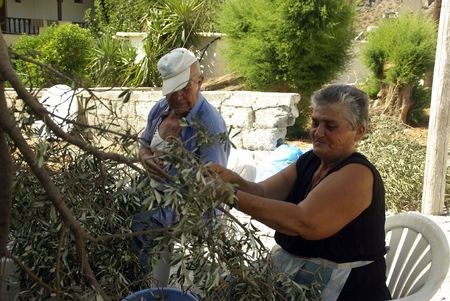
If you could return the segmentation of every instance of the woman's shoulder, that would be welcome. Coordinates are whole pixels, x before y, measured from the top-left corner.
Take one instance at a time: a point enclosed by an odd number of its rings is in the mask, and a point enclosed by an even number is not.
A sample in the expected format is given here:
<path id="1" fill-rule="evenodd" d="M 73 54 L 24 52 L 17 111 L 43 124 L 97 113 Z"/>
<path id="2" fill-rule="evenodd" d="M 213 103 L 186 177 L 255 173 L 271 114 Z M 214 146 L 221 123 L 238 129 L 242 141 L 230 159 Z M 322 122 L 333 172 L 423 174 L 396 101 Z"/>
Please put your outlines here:
<path id="1" fill-rule="evenodd" d="M 344 165 L 355 163 L 365 165 L 371 168 L 373 167 L 374 169 L 374 166 L 369 160 L 366 156 L 361 153 L 357 152 L 354 152 L 345 160 L 343 162 Z"/>
<path id="2" fill-rule="evenodd" d="M 305 152 L 298 158 L 297 163 L 298 164 L 307 164 L 311 162 L 312 161 L 319 160 L 319 159 L 314 153 L 312 149 Z"/>
<path id="3" fill-rule="evenodd" d="M 370 169 L 375 176 L 375 177 L 379 178 L 381 177 L 378 170 L 374 164 L 364 155 L 363 154 L 358 152 L 355 152 L 347 158 L 341 165 L 341 167 L 342 167 L 349 164 L 358 164 L 363 165 Z"/>

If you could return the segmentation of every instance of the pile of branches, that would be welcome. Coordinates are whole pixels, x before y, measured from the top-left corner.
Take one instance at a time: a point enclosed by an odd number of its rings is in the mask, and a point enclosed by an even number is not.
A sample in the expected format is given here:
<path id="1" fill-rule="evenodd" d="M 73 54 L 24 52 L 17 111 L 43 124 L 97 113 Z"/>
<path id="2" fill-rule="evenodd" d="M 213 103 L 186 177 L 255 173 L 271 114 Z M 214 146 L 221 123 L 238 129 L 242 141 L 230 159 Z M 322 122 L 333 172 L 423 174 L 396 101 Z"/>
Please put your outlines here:
<path id="1" fill-rule="evenodd" d="M 153 278 L 141 273 L 136 254 L 130 250 L 130 243 L 135 235 L 153 234 L 155 245 L 148 251 L 151 256 L 166 248 L 168 242 L 175 246 L 171 264 L 176 271 L 171 278 L 171 284 L 197 292 L 199 298 L 206 300 L 304 300 L 308 289 L 297 284 L 274 270 L 268 251 L 259 239 L 257 229 L 251 224 L 242 224 L 222 204 L 234 202 L 233 188 L 222 181 L 192 153 L 187 151 L 179 140 L 174 139 L 168 152 L 160 155 L 160 159 L 171 163 L 177 171 L 176 175 L 169 175 L 163 170 L 155 168 L 145 169 L 134 155 L 139 142 L 138 135 L 128 128 L 116 133 L 110 130 L 108 125 L 90 126 L 78 123 L 62 116 L 56 116 L 45 109 L 33 93 L 25 88 L 18 78 L 11 64 L 7 47 L 0 32 L 0 258 L 10 258 L 19 267 L 21 276 L 21 296 L 26 299 L 50 297 L 61 300 L 87 299 L 96 295 L 105 300 L 118 300 L 134 291 L 153 286 Z M 129 231 L 132 215 L 141 211 L 171 207 L 178 217 L 177 223 L 167 228 L 136 233 Z M 98 138 L 107 136 L 115 142 L 109 147 L 97 147 L 82 135 L 85 129 Z M 14 88 L 23 106 L 7 105 L 5 82 Z M 81 134 L 68 133 L 61 128 L 61 121 L 84 128 Z M 164 197 L 156 190 L 150 176 L 164 185 Z M 212 138 L 200 132 L 198 138 L 200 145 L 211 143 Z M 74 90 L 80 90 L 81 83 L 72 80 Z M 44 125 L 38 129 L 35 125 L 34 120 L 41 120 Z M 117 122 L 118 114 L 112 114 L 111 124 Z M 213 214 L 218 207 L 223 213 L 219 216 Z M 95 93 L 89 90 L 94 99 Z M 117 152 L 119 142 L 121 151 Z"/>

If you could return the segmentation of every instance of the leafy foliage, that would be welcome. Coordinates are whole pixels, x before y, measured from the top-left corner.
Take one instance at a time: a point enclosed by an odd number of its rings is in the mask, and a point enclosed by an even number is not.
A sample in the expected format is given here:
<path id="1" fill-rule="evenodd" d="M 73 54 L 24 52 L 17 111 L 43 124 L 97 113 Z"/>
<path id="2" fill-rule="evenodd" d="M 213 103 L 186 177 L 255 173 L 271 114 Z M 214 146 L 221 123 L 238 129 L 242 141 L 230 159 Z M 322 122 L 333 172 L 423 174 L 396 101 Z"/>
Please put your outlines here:
<path id="1" fill-rule="evenodd" d="M 132 215 L 140 211 L 165 207 L 173 208 L 178 217 L 178 222 L 173 226 L 152 234 L 155 244 L 147 250 L 153 259 L 170 244 L 174 246 L 172 284 L 192 290 L 205 300 L 221 300 L 230 296 L 242 300 L 305 300 L 305 294 L 310 291 L 316 294 L 314 289 L 301 286 L 293 282 L 285 275 L 274 270 L 268 251 L 258 237 L 258 229 L 251 224 L 242 224 L 225 210 L 221 216 L 215 216 L 216 209 L 234 201 L 233 188 L 216 177 L 207 166 L 200 164 L 195 152 L 187 152 L 180 140 L 173 140 L 167 153 L 161 154 L 161 159 L 170 162 L 179 172 L 174 176 L 169 176 L 164 186 L 164 195 L 155 190 L 145 173 L 136 171 L 110 160 L 104 160 L 86 153 L 58 139 L 43 140 L 38 136 L 42 129 L 33 128 L 33 116 L 13 106 L 20 125 L 36 152 L 36 160 L 49 171 L 51 178 L 64 196 L 64 201 L 89 234 L 97 239 L 87 241 L 86 246 L 92 268 L 102 287 L 117 300 L 135 291 L 155 285 L 150 275 L 142 274 L 137 263 L 137 256 L 130 248 L 129 226 Z M 14 189 L 13 223 L 11 232 L 12 252 L 45 282 L 64 291 L 63 300 L 83 300 L 93 297 L 94 292 L 82 282 L 75 250 L 75 240 L 60 218 L 41 185 L 30 173 L 14 145 L 11 145 L 15 154 L 16 170 Z M 96 139 L 105 138 L 114 143 L 104 150 L 121 148 L 126 155 L 133 154 L 137 139 L 134 131 L 121 122 L 121 131 L 131 133 L 130 137 L 102 131 L 119 122 L 111 113 L 111 121 L 95 130 Z M 39 286 L 22 275 L 22 298 L 27 299 L 41 299 L 50 297 Z M 193 122 L 199 133 L 197 138 L 200 145 L 207 145 L 226 136 L 211 137 Z"/>
<path id="2" fill-rule="evenodd" d="M 420 85 L 418 85 L 413 88 L 412 97 L 415 101 L 413 106 L 408 117 L 409 117 L 409 124 L 412 126 L 428 126 L 428 115 L 425 110 L 430 107 L 431 101 L 431 89 L 427 89 Z"/>
<path id="3" fill-rule="evenodd" d="M 215 29 L 215 18 L 218 6 L 225 0 L 126 0 L 122 1 L 108 0 L 94 0 L 94 5 L 95 15 L 92 11 L 88 11 L 85 18 L 91 29 L 98 35 L 105 33 L 113 33 L 121 31 L 127 32 L 145 31 L 145 26 L 147 22 L 153 20 L 149 17 L 149 13 L 154 7 L 166 12 L 170 12 L 170 15 L 165 15 L 170 19 L 176 18 L 175 26 L 180 20 L 184 20 L 186 25 L 193 24 L 193 19 L 197 19 L 196 26 L 200 31 L 210 31 Z M 201 14 L 192 14 L 192 11 L 201 10 Z"/>
<path id="4" fill-rule="evenodd" d="M 59 146 L 54 143 L 47 147 L 52 156 L 62 155 L 66 162 L 57 161 L 52 179 L 62 188 L 66 202 L 80 223 L 94 236 L 106 236 L 113 233 L 124 233 L 128 232 L 131 215 L 139 209 L 146 198 L 141 192 L 145 183 L 134 175 L 126 174 L 121 166 L 105 162 L 70 150 L 65 146 Z M 38 275 L 46 282 L 64 288 L 66 295 L 63 300 L 73 300 L 82 299 L 91 289 L 82 285 L 75 251 L 74 240 L 51 204 L 38 182 L 25 168 L 17 171 L 15 177 L 12 235 L 13 247 L 12 251 Z M 130 279 L 136 279 L 139 273 L 136 256 L 131 252 L 129 240 L 116 240 L 89 244 L 89 255 L 94 261 L 94 271 L 110 294 L 122 296 L 130 284 Z M 23 279 L 21 286 L 23 290 L 22 297 L 29 300 L 42 294 L 37 284 Z"/>
<path id="5" fill-rule="evenodd" d="M 396 119 L 384 116 L 372 118 L 368 137 L 360 143 L 359 149 L 378 169 L 384 181 L 386 192 L 386 201 L 387 209 L 395 212 L 402 211 L 420 211 L 422 193 L 426 148 L 415 140 L 405 133 L 409 128 Z"/>
<path id="6" fill-rule="evenodd" d="M 295 1 L 285 0 L 273 1 L 261 0 L 246 2 L 232 0 L 225 2 L 220 18 L 221 29 L 227 36 L 229 46 L 226 55 L 231 64 L 231 68 L 239 72 L 245 77 L 250 88 L 269 90 L 277 89 L 294 91 L 307 95 L 332 79 L 343 66 L 347 59 L 353 33 L 352 26 L 355 10 L 354 1 Z"/>
<path id="7" fill-rule="evenodd" d="M 157 62 L 160 57 L 172 49 L 179 47 L 190 47 L 197 42 L 197 34 L 201 29 L 207 19 L 211 14 L 208 9 L 215 6 L 212 1 L 200 0 L 141 1 L 96 1 L 96 7 L 101 7 L 97 19 L 91 19 L 91 27 L 95 34 L 100 37 L 91 57 L 91 63 L 95 85 L 109 85 L 136 86 L 153 87 L 161 85 L 161 80 L 157 71 Z M 124 43 L 111 41 L 109 37 L 118 31 L 141 31 L 147 34 L 143 47 L 143 53 L 136 56 L 132 59 L 133 54 Z M 128 22 L 127 14 L 132 14 L 132 21 Z M 105 77 L 105 66 L 109 75 Z"/>
<path id="8" fill-rule="evenodd" d="M 392 18 L 381 22 L 378 29 L 369 33 L 367 40 L 367 45 L 363 51 L 364 61 L 366 65 L 371 71 L 376 78 L 383 82 L 401 86 L 410 83 L 417 83 L 422 78 L 424 73 L 432 70 L 434 65 L 434 59 L 436 47 L 436 31 L 433 21 L 425 17 L 410 14 L 406 14 L 396 18 Z"/>
<path id="9" fill-rule="evenodd" d="M 299 115 L 294 126 L 288 129 L 288 138 L 295 138 L 305 134 L 309 115 L 309 98 L 312 92 L 331 80 L 341 70 L 348 59 L 353 33 L 352 23 L 355 15 L 355 1 L 347 1 L 329 0 L 325 1 L 263 0 L 248 1 L 230 0 L 224 3 L 219 21 L 222 32 L 227 34 L 227 47 L 225 54 L 231 70 L 239 72 L 244 77 L 247 88 L 268 91 L 293 91 L 301 94 L 302 100 L 299 104 Z"/>
<path id="10" fill-rule="evenodd" d="M 92 82 L 99 86 L 107 86 L 111 87 L 116 86 L 125 86 L 127 69 L 133 64 L 136 56 L 136 50 L 131 46 L 129 42 L 112 38 L 110 35 L 104 35 L 96 39 L 94 46 L 89 53 L 89 63 L 87 67 Z"/>
<path id="11" fill-rule="evenodd" d="M 376 99 L 378 94 L 380 90 L 380 80 L 374 76 L 369 76 L 364 82 L 364 83 L 357 84 L 358 88 L 362 90 L 366 93 L 367 93 L 370 99 Z"/>
<path id="12" fill-rule="evenodd" d="M 164 204 L 174 209 L 180 218 L 179 222 L 171 228 L 171 240 L 175 247 L 175 254 L 172 262 L 178 264 L 176 269 L 177 281 L 185 284 L 192 283 L 194 290 L 198 290 L 200 296 L 206 300 L 229 300 L 230 298 L 238 300 L 305 300 L 305 292 L 314 289 L 301 286 L 275 270 L 270 259 L 269 252 L 258 238 L 258 229 L 250 223 L 242 224 L 225 210 L 222 217 L 214 215 L 215 208 L 221 208 L 224 203 L 234 203 L 234 198 L 232 185 L 217 180 L 207 167 L 200 164 L 195 154 L 191 152 L 186 152 L 180 141 L 174 140 L 169 151 L 161 158 L 172 163 L 179 172 L 173 177 L 164 192 Z M 199 145 L 206 145 L 217 139 L 224 139 L 224 136 L 211 137 L 197 127 L 200 132 L 198 136 Z M 210 218 L 205 219 L 205 211 Z"/>
<path id="13" fill-rule="evenodd" d="M 74 24 L 64 24 L 49 27 L 43 32 L 37 36 L 22 36 L 14 46 L 13 50 L 18 54 L 33 58 L 39 62 L 50 66 L 72 78 L 79 80 L 83 78 L 86 73 L 86 68 L 88 61 L 88 54 L 93 42 L 93 39 L 89 31 Z M 65 80 L 50 73 L 42 67 L 26 62 L 19 60 L 15 60 L 16 69 L 22 80 L 30 86 L 45 87 L 63 83 L 68 84 L 72 84 L 69 80 Z"/>

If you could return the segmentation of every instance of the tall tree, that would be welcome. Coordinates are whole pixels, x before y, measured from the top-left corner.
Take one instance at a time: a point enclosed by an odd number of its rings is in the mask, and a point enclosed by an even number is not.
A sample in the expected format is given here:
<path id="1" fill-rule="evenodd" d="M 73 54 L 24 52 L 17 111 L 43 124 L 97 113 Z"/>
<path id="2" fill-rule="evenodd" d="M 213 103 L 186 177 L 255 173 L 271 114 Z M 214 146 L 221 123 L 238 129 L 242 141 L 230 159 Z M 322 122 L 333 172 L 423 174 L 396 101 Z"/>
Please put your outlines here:
<path id="1" fill-rule="evenodd" d="M 285 90 L 298 92 L 304 96 L 308 96 L 311 92 L 332 79 L 343 68 L 349 57 L 349 52 L 354 34 L 352 26 L 355 14 L 355 1 L 349 1 L 325 0 L 327 1 L 261 0 L 246 2 L 235 0 L 225 2 L 221 16 L 221 29 L 226 35 L 228 48 L 226 54 L 232 70 L 237 71 L 244 76 L 248 87 L 263 90 Z"/>
<path id="2" fill-rule="evenodd" d="M 434 58 L 435 54 L 436 33 L 434 24 L 429 18 L 412 15 L 402 15 L 398 18 L 393 18 L 382 21 L 377 29 L 369 34 L 367 43 L 364 49 L 364 61 L 378 82 L 380 86 L 379 100 L 377 104 L 379 109 L 387 115 L 396 116 L 406 124 L 408 120 L 408 114 L 414 102 L 412 95 L 413 88 L 418 85 L 420 80 L 423 79 L 425 73 L 433 69 Z"/>

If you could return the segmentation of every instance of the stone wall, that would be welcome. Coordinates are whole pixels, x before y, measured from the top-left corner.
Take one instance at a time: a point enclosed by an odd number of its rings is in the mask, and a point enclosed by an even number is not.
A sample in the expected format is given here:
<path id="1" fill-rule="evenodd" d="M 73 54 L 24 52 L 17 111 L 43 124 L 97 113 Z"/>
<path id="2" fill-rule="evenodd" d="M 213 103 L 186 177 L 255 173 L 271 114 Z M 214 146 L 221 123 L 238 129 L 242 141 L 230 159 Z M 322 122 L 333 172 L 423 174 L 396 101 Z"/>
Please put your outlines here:
<path id="1" fill-rule="evenodd" d="M 275 149 L 277 145 L 285 139 L 287 127 L 294 124 L 295 119 L 298 115 L 297 104 L 300 100 L 300 95 L 293 93 L 280 93 L 237 91 L 204 91 L 203 94 L 210 103 L 217 108 L 224 118 L 227 125 L 231 130 L 232 141 L 237 148 L 255 151 L 267 151 Z M 116 112 L 121 121 L 117 121 L 110 124 L 110 129 L 119 130 L 124 128 L 122 121 L 127 123 L 132 127 L 133 131 L 140 132 L 145 126 L 148 113 L 153 105 L 161 98 L 161 92 L 156 89 L 147 89 L 139 88 L 132 90 L 129 100 L 124 102 L 124 97 L 119 97 L 125 89 L 114 88 L 116 89 L 101 89 L 94 91 L 97 98 L 92 97 L 87 91 L 76 92 L 77 97 L 83 99 L 88 110 L 87 118 L 89 125 L 98 125 L 110 122 L 113 112 Z M 15 96 L 15 92 L 10 90 L 6 93 L 10 98 Z M 46 91 L 41 91 L 39 96 Z"/>

